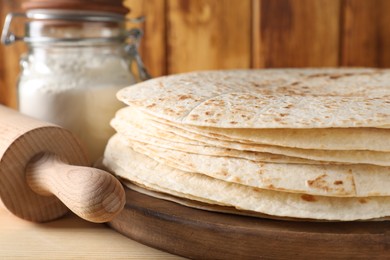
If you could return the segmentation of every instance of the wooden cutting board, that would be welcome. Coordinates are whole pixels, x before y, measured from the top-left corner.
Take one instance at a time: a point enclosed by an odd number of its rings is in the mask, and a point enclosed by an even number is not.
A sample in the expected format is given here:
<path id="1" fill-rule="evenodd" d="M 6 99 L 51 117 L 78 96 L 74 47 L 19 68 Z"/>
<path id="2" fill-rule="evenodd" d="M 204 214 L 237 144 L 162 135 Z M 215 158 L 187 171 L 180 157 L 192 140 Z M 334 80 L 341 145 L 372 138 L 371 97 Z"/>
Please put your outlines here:
<path id="1" fill-rule="evenodd" d="M 390 259 L 390 221 L 376 222 L 303 222 L 280 220 L 273 220 L 222 213 L 212 212 L 183 206 L 176 203 L 148 196 L 126 188 L 126 204 L 124 209 L 109 225 L 114 229 L 132 239 L 161 250 L 193 259 L 315 259 L 356 259 L 360 258 L 383 259 Z"/>

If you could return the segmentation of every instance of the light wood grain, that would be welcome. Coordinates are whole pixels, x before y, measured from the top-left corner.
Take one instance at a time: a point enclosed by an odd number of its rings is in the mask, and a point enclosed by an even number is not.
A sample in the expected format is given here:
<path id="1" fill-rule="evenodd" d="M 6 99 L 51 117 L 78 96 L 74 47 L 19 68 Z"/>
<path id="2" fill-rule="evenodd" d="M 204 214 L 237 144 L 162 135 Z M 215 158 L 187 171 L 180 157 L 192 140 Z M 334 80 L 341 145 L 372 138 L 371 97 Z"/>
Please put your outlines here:
<path id="1" fill-rule="evenodd" d="M 14 214 L 24 219 L 39 222 L 52 220 L 62 216 L 68 211 L 61 201 L 80 216 L 95 222 L 104 222 L 110 220 L 124 207 L 124 191 L 118 180 L 105 171 L 80 166 L 88 166 L 89 162 L 80 143 L 70 132 L 57 126 L 30 118 L 8 108 L 0 106 L 0 197 L 6 207 Z M 29 180 L 26 180 L 26 168 L 28 172 Z M 34 192 L 29 185 L 30 183 L 33 189 L 39 193 Z M 47 155 L 38 158 L 43 153 Z M 52 195 L 58 195 L 60 200 Z"/>
<path id="2" fill-rule="evenodd" d="M 254 0 L 253 43 L 254 47 L 253 62 L 253 67 L 307 67 L 330 66 L 338 66 L 339 52 L 339 26 L 340 0 Z"/>
<path id="3" fill-rule="evenodd" d="M 251 9 L 251 1 L 247 0 L 236 1 L 234 0 L 222 0 L 218 1 L 210 0 L 193 1 L 181 0 L 168 0 L 167 15 L 167 63 L 168 73 L 176 73 L 194 70 L 241 68 L 249 68 L 251 59 L 250 47 L 251 45 L 250 25 Z"/>
<path id="4" fill-rule="evenodd" d="M 113 219 L 123 208 L 125 203 L 125 195 L 121 184 L 115 177 L 102 170 L 89 167 L 74 166 L 63 162 L 59 157 L 53 154 L 46 153 L 42 153 L 32 159 L 28 164 L 26 168 L 26 180 L 30 188 L 35 192 L 43 196 L 55 196 L 59 199 L 73 212 L 80 217 L 91 222 L 103 223 Z"/>
<path id="5" fill-rule="evenodd" d="M 17 93 L 17 83 L 19 72 L 19 60 L 21 55 L 26 52 L 26 47 L 23 43 L 19 43 L 9 46 L 5 46 L 0 43 L 0 104 L 4 104 L 8 106 L 15 107 L 17 106 L 16 91 Z M 16 12 L 20 11 L 20 6 L 21 0 L 2 0 L 0 3 L 0 30 L 2 30 L 5 17 L 9 12 Z M 23 24 L 20 23 L 13 26 L 12 30 L 19 35 L 23 34 L 24 28 Z"/>
<path id="6" fill-rule="evenodd" d="M 22 220 L 14 216 L 0 206 L 0 259 L 138 259 L 148 259 L 152 260 L 157 259 L 165 260 L 184 259 L 141 244 L 123 236 L 113 230 L 102 224 L 95 224 L 84 221 L 72 214 L 68 214 L 62 219 L 42 224 L 37 224 Z"/>

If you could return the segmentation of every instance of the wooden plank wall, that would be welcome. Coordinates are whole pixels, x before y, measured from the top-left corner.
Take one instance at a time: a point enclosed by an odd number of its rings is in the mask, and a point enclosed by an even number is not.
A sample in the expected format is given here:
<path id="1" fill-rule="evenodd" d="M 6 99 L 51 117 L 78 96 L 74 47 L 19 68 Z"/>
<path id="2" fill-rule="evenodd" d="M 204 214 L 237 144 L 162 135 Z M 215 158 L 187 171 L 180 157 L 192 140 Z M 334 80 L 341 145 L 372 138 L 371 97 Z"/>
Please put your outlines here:
<path id="1" fill-rule="evenodd" d="M 6 47 L 0 44 L 0 104 L 3 104 L 14 107 L 16 106 L 16 85 L 17 79 L 19 72 L 19 58 L 21 54 L 25 52 L 25 46 L 21 44 L 18 44 L 11 47 Z M 2 31 L 5 16 L 10 12 L 20 11 L 20 0 L 15 1 L 13 0 L 0 0 L 0 26 Z"/>
<path id="2" fill-rule="evenodd" d="M 145 34 L 141 49 L 144 61 L 153 76 L 184 72 L 193 70 L 214 69 L 281 67 L 359 66 L 390 67 L 390 1 L 386 0 L 146 0 L 125 0 L 126 5 L 132 9 L 130 17 L 143 15 L 147 17 L 146 22 L 140 26 L 144 29 Z M 25 49 L 22 43 L 7 47 L 0 46 L 0 103 L 15 107 L 16 92 L 15 87 L 19 56 Z M 0 0 L 0 26 L 7 12 L 18 10 L 21 0 Z"/>

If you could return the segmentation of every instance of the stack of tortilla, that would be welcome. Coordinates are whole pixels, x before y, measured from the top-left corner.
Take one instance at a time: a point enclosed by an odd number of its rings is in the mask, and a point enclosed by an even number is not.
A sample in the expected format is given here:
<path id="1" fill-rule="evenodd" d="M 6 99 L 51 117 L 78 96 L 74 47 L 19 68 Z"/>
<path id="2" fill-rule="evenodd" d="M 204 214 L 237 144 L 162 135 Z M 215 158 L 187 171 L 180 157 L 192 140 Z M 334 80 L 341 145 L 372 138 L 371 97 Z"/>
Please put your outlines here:
<path id="1" fill-rule="evenodd" d="M 251 212 L 263 214 L 270 217 L 341 221 L 383 219 L 390 215 L 390 70 L 366 69 L 267 69 L 260 70 L 204 71 L 156 78 L 121 90 L 116 96 L 128 106 L 118 111 L 111 124 L 117 132 L 108 142 L 103 161 L 104 165 L 118 176 L 140 187 L 176 198 L 233 208 L 240 212 Z"/>

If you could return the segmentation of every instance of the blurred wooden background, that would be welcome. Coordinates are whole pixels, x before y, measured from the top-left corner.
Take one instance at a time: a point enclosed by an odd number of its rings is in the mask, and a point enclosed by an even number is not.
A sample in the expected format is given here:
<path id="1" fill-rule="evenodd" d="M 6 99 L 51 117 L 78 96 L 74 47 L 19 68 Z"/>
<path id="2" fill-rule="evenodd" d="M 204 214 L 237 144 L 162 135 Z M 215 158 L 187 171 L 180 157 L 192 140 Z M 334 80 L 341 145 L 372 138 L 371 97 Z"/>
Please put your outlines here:
<path id="1" fill-rule="evenodd" d="M 183 72 L 195 70 L 241 68 L 286 67 L 354 66 L 390 67 L 390 0 L 384 0 L 124 0 L 132 10 L 130 17 L 144 15 L 148 18 L 142 26 L 145 34 L 141 48 L 143 59 L 153 76 Z M 21 53 L 25 52 L 25 44 L 19 43 L 8 47 L 0 46 L 0 103 L 14 107 L 16 103 L 16 83 L 18 72 L 18 61 Z M 19 11 L 21 0 L 0 0 L 0 24 L 2 28 L 5 15 L 11 11 Z"/>

